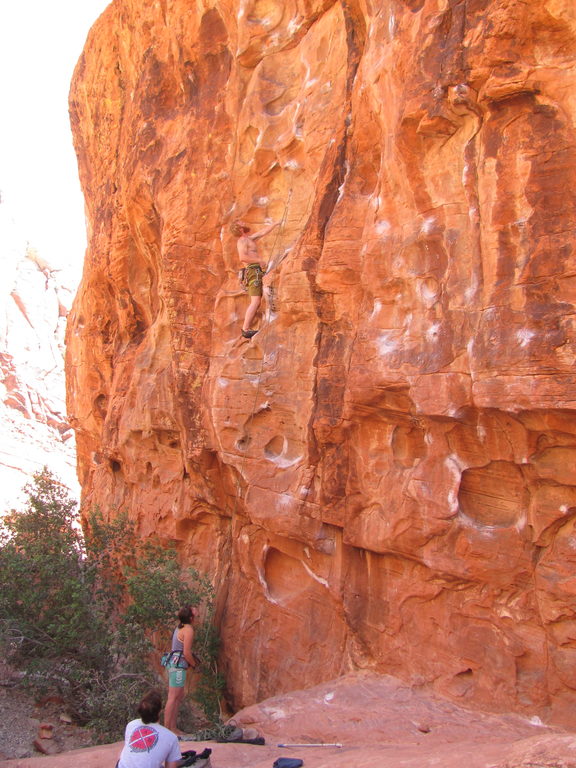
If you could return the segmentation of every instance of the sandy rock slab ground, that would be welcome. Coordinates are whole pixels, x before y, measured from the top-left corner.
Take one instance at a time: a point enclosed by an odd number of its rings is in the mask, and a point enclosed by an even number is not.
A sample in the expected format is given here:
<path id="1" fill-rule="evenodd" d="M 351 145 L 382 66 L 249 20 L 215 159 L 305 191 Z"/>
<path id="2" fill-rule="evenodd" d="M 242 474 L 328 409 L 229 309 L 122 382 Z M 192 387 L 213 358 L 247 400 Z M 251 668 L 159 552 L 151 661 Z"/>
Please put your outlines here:
<path id="1" fill-rule="evenodd" d="M 410 689 L 392 678 L 355 674 L 309 689 L 272 698 L 238 713 L 234 719 L 240 726 L 257 728 L 267 739 L 264 746 L 207 742 L 184 744 L 183 749 L 212 749 L 211 768 L 271 768 L 278 756 L 300 757 L 304 762 L 304 768 L 495 768 L 576 768 L 576 734 L 543 725 L 537 720 L 513 715 L 497 715 L 471 711 L 428 694 Z M 50 757 L 25 758 L 0 761 L 0 768 L 104 768 L 115 766 L 121 747 L 120 743 L 88 748 Z M 343 746 L 282 746 L 321 743 Z"/>

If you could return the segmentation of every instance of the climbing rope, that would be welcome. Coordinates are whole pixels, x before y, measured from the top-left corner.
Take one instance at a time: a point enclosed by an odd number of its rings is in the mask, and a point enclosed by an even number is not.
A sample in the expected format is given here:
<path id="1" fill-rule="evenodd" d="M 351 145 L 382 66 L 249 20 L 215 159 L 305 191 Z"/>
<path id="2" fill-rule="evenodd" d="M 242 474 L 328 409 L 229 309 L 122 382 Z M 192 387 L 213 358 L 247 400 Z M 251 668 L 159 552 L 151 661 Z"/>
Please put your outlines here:
<path id="1" fill-rule="evenodd" d="M 258 341 L 262 349 L 262 358 L 257 377 L 257 384 L 253 403 L 248 421 L 244 424 L 243 431 L 245 440 L 244 453 L 236 476 L 236 490 L 232 516 L 232 522 L 237 512 L 238 502 L 241 497 L 241 480 L 244 476 L 244 470 L 247 458 L 247 452 L 250 442 L 251 427 L 255 416 L 261 388 L 261 380 L 268 349 L 268 334 L 270 323 L 270 312 L 277 312 L 277 307 L 274 281 L 270 280 L 268 288 L 269 296 L 267 311 L 262 318 L 261 326 L 258 332 Z M 280 257 L 276 256 L 277 245 L 282 232 L 284 231 L 294 186 L 294 179 L 295 171 L 291 170 L 292 174 L 291 181 L 282 217 L 276 231 L 264 274 L 268 275 L 279 266 L 290 250 L 286 248 Z M 236 130 L 234 139 L 233 152 L 233 160 L 231 178 L 234 179 L 240 151 L 240 134 Z M 237 113 L 240 114 L 242 84 L 241 71 L 237 70 L 238 83 L 237 92 Z M 308 209 L 308 204 L 314 193 L 312 188 L 305 211 Z"/>
<path id="2" fill-rule="evenodd" d="M 269 312 L 277 310 L 272 305 L 275 299 L 273 286 L 271 284 L 272 295 L 268 313 L 264 315 L 258 335 L 263 352 L 254 399 L 248 421 L 244 426 L 244 435 L 248 438 L 246 444 L 247 449 L 250 439 L 250 430 L 255 414 L 261 387 L 261 379 L 268 348 Z M 286 249 L 279 259 L 274 256 L 280 234 L 284 231 L 290 203 L 292 197 L 294 184 L 294 176 L 292 178 L 283 214 L 276 232 L 270 252 L 270 256 L 266 264 L 265 275 L 270 273 L 279 266 L 287 254 L 289 249 Z M 240 477 L 242 477 L 247 457 L 244 453 L 240 466 L 239 474 L 237 478 L 235 500 L 232 515 L 232 521 L 237 513 L 238 501 L 241 495 Z M 312 475 L 307 487 L 302 504 L 304 504 L 312 483 L 314 475 Z M 312 189 L 304 210 L 308 210 L 308 204 L 314 193 Z"/>
<path id="3" fill-rule="evenodd" d="M 260 330 L 258 331 L 259 341 L 262 340 L 262 358 L 260 368 L 257 375 L 257 385 L 253 403 L 248 421 L 244 426 L 244 434 L 248 439 L 245 447 L 248 448 L 250 437 L 250 430 L 255 414 L 261 387 L 261 379 L 267 352 L 269 321 L 269 312 L 274 310 L 269 307 L 267 312 L 263 317 Z M 277 264 L 271 267 L 270 265 L 274 258 L 274 253 L 280 234 L 284 229 L 287 217 L 288 209 L 292 195 L 293 189 L 293 182 L 292 182 L 284 209 L 283 215 L 278 227 L 272 247 L 270 251 L 271 255 L 266 263 L 265 275 L 274 269 Z M 240 477 L 243 477 L 243 472 L 247 457 L 245 452 L 241 462 L 239 475 L 237 478 L 237 484 L 232 518 L 233 520 L 237 510 L 238 501 L 241 495 Z"/>

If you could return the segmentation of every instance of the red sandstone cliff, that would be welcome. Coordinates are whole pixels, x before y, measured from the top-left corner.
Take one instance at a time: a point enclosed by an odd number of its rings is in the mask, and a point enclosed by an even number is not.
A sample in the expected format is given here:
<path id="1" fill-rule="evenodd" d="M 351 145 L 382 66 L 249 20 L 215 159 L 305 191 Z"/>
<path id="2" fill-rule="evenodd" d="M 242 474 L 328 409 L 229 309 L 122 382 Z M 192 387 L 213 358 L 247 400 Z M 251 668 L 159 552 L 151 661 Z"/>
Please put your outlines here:
<path id="1" fill-rule="evenodd" d="M 114 1 L 90 33 L 71 91 L 71 114 L 91 232 L 83 279 L 69 323 L 67 345 L 68 397 L 85 504 L 130 511 L 142 534 L 176 541 L 183 557 L 210 571 L 218 584 L 227 678 L 237 707 L 285 690 L 314 684 L 355 668 L 371 668 L 471 704 L 521 711 L 576 725 L 576 420 L 575 416 L 576 16 L 572 0 L 390 0 L 386 2 L 299 0 Z M 261 242 L 278 265 L 268 276 L 276 300 L 251 343 L 238 338 L 246 298 L 237 287 L 235 245 L 227 226 L 239 214 L 257 227 L 269 216 L 286 224 Z"/>

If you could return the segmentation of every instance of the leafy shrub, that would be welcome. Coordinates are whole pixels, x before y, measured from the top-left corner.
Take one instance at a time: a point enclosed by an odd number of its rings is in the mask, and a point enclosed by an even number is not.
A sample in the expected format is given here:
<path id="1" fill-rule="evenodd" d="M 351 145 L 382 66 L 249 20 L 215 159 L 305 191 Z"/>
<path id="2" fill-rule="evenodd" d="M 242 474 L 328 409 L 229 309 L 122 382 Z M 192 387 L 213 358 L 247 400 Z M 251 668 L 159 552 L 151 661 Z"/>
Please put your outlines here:
<path id="1" fill-rule="evenodd" d="M 27 486 L 28 506 L 25 513 L 12 512 L 5 517 L 0 528 L 0 561 L 4 587 L 0 592 L 0 616 L 10 622 L 9 630 L 21 633 L 20 653 L 23 658 L 40 658 L 62 653 L 76 652 L 79 647 L 89 646 L 94 629 L 91 625 L 90 589 L 84 577 L 82 536 L 79 529 L 75 526 L 75 502 L 69 499 L 66 492 L 47 471 L 36 476 L 34 484 Z"/>
<path id="2" fill-rule="evenodd" d="M 155 649 L 152 638 L 175 627 L 175 615 L 181 604 L 204 605 L 205 619 L 195 627 L 195 650 L 202 660 L 201 679 L 196 695 L 205 712 L 205 725 L 219 718 L 219 694 L 224 684 L 217 672 L 218 637 L 213 624 L 213 590 L 209 581 L 193 569 L 180 569 L 175 551 L 137 538 L 125 514 L 108 521 L 98 509 L 86 515 L 83 535 L 76 512 L 76 504 L 46 468 L 25 489 L 29 500 L 24 511 L 8 513 L 0 523 L 0 570 L 4 587 L 0 591 L 0 628 L 4 653 L 25 671 L 25 680 L 38 694 L 57 690 L 78 722 L 94 728 L 103 740 L 120 736 L 125 722 L 133 717 L 136 703 L 148 688 L 161 685 L 156 664 L 161 649 Z M 182 712 L 189 722 L 191 713 Z"/>

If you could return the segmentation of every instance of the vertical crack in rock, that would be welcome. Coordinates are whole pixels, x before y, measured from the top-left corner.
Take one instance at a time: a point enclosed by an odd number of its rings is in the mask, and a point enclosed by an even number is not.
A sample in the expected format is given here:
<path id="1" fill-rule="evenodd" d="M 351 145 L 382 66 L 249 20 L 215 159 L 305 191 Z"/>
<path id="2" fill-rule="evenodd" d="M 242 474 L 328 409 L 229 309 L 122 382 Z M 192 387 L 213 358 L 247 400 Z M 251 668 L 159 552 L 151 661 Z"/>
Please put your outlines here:
<path id="1" fill-rule="evenodd" d="M 313 395 L 314 408 L 311 415 L 308 432 L 311 449 L 311 462 L 316 465 L 321 461 L 317 430 L 321 422 L 327 419 L 329 424 L 334 426 L 340 423 L 344 406 L 346 372 L 349 366 L 353 342 L 346 342 L 346 335 L 334 325 L 333 312 L 329 295 L 314 284 L 312 289 L 320 322 L 315 343 L 318 353 L 313 363 L 316 374 Z M 329 181 L 325 187 L 318 208 L 317 219 L 320 250 L 324 241 L 327 227 L 341 195 L 346 180 L 349 137 L 352 130 L 352 108 L 351 99 L 356 76 L 364 48 L 366 31 L 363 17 L 357 2 L 342 2 L 346 29 L 347 53 L 344 119 Z M 333 479 L 340 475 L 343 479 L 347 474 L 347 463 L 340 444 L 340 435 L 335 434 L 329 444 L 323 441 L 322 448 L 324 455 L 321 463 L 333 466 Z M 329 496 L 340 499 L 344 496 L 345 484 L 340 482 L 332 487 Z M 315 269 L 309 271 L 309 279 L 314 281 Z M 336 371 L 333 367 L 334 359 L 339 361 Z M 323 367 L 328 374 L 320 375 Z M 340 349 L 334 349 L 335 343 Z M 329 503 L 328 498 L 323 501 Z"/>

